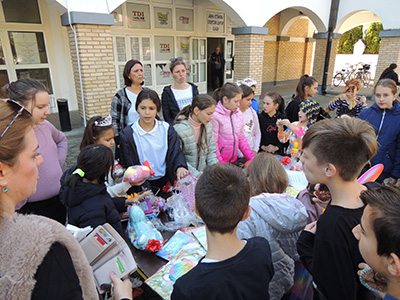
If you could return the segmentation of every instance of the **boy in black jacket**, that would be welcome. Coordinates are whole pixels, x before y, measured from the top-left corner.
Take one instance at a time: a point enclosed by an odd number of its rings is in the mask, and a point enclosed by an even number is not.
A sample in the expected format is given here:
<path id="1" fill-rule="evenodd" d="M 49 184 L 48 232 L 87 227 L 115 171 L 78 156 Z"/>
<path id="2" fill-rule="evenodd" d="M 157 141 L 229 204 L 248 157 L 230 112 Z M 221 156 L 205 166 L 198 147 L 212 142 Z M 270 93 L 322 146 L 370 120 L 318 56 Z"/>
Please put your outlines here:
<path id="1" fill-rule="evenodd" d="M 357 275 L 358 266 L 363 260 L 358 248 L 358 243 L 351 231 L 360 221 L 365 206 L 360 198 L 360 193 L 367 188 L 357 182 L 357 176 L 363 167 L 375 154 L 377 150 L 376 136 L 372 127 L 366 122 L 352 118 L 325 119 L 311 126 L 303 138 L 303 151 L 301 159 L 306 177 L 310 183 L 325 183 L 331 192 L 332 199 L 325 211 L 318 221 L 308 224 L 300 236 L 297 245 L 301 260 L 313 277 L 315 290 L 314 299 L 342 300 L 369 299 L 370 295 L 369 291 L 361 285 Z"/>
<path id="2" fill-rule="evenodd" d="M 197 266 L 176 281 L 171 298 L 172 300 L 183 299 L 198 300 L 229 299 L 262 299 L 269 300 L 268 290 L 270 281 L 274 273 L 272 264 L 271 251 L 268 241 L 261 237 L 257 237 L 246 240 L 239 240 L 236 235 L 237 226 L 239 222 L 246 219 L 250 214 L 251 209 L 249 205 L 250 187 L 246 177 L 241 169 L 231 164 L 216 164 L 206 168 L 197 183 L 195 194 L 195 210 L 201 217 L 206 225 L 207 242 L 208 250 L 206 255 Z"/>

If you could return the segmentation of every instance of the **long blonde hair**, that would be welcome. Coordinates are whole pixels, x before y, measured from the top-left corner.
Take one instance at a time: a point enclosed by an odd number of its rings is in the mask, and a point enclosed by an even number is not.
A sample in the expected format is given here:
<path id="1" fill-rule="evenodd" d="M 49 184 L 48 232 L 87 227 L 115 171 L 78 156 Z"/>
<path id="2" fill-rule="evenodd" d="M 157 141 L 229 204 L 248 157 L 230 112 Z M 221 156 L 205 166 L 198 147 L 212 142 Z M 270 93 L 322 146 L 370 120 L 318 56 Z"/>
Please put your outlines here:
<path id="1" fill-rule="evenodd" d="M 344 94 L 346 94 L 349 90 L 353 90 L 355 89 L 360 90 L 361 85 L 361 81 L 358 79 L 353 78 L 346 81 L 346 86 L 344 90 L 335 98 L 329 103 L 325 109 L 329 114 L 332 111 L 328 110 L 328 108 L 329 105 L 338 99 Z M 348 101 L 350 111 L 353 107 L 357 105 L 357 101 L 354 97 L 354 99 L 350 100 L 350 104 Z"/>

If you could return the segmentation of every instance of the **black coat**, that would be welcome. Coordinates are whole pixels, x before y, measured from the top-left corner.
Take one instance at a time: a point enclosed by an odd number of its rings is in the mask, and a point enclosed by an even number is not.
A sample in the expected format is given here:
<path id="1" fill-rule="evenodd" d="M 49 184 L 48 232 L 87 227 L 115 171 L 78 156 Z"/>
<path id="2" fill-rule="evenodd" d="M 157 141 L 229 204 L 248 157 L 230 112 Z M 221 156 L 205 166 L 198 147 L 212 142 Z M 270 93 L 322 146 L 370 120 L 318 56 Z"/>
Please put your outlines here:
<path id="1" fill-rule="evenodd" d="M 260 146 L 267 146 L 270 144 L 279 147 L 279 152 L 283 153 L 283 149 L 285 145 L 279 141 L 278 136 L 278 129 L 276 123 L 278 119 L 286 119 L 286 115 L 278 111 L 276 113 L 272 118 L 266 113 L 263 110 L 258 116 L 259 120 L 261 135 L 261 139 Z"/>

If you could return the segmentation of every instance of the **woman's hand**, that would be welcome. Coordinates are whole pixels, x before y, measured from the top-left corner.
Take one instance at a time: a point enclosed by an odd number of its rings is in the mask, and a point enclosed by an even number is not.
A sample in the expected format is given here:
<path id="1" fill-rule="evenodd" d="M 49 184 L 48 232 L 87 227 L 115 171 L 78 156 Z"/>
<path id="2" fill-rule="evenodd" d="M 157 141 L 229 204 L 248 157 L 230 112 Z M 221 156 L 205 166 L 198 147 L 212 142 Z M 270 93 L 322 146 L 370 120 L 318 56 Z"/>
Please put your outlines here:
<path id="1" fill-rule="evenodd" d="M 114 300 L 118 300 L 126 298 L 128 299 L 132 299 L 132 284 L 128 276 L 123 282 L 116 274 L 112 273 L 111 272 L 110 277 L 112 281 L 112 290 L 113 298 Z"/>
<path id="2" fill-rule="evenodd" d="M 313 221 L 315 222 L 312 222 L 306 225 L 304 229 L 304 231 L 306 231 L 314 234 L 316 233 L 317 225 L 317 221 Z"/>
<path id="3" fill-rule="evenodd" d="M 176 174 L 178 179 L 181 179 L 187 176 L 188 174 L 188 170 L 185 168 L 181 167 L 177 169 Z"/>

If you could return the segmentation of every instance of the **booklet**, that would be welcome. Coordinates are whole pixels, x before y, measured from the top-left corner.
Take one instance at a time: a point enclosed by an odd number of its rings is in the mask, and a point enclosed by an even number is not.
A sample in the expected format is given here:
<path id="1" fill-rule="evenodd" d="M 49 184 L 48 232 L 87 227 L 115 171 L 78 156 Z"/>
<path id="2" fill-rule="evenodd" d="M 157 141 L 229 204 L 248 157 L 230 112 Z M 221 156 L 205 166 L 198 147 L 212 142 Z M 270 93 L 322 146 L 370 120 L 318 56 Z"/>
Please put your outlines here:
<path id="1" fill-rule="evenodd" d="M 169 261 L 177 255 L 184 245 L 191 244 L 189 243 L 194 243 L 199 244 L 196 240 L 192 235 L 185 233 L 180 230 L 178 230 L 162 247 L 162 249 L 157 252 L 156 255 L 164 259 Z"/>

